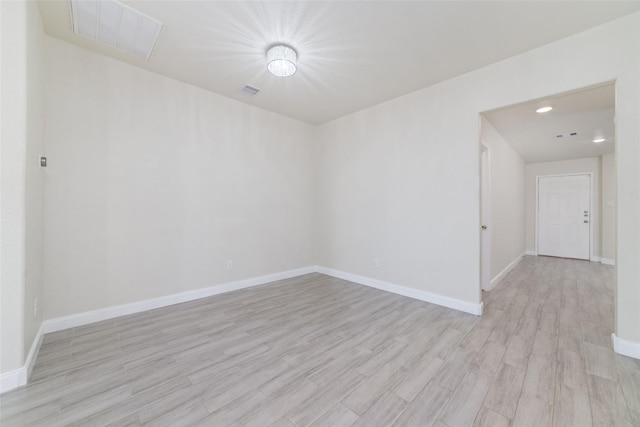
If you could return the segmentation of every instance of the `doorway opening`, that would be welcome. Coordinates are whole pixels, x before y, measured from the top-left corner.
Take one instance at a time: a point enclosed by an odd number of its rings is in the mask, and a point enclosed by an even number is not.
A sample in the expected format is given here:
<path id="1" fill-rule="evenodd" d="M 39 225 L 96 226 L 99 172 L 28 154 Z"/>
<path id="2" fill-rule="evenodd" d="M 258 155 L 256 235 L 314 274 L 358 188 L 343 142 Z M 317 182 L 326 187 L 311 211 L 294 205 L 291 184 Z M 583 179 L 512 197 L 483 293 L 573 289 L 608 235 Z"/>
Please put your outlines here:
<path id="1" fill-rule="evenodd" d="M 616 241 L 615 210 L 617 202 L 615 175 L 615 81 L 601 84 L 480 113 L 480 221 L 481 229 L 480 288 L 485 291 L 492 289 L 526 256 L 545 255 L 586 260 L 614 265 Z M 484 152 L 491 159 L 488 177 L 483 177 L 483 168 L 487 166 Z M 569 183 L 566 189 L 556 188 L 561 182 Z M 560 177 L 578 177 L 572 178 L 565 182 Z M 488 182 L 488 190 L 482 187 Z"/>

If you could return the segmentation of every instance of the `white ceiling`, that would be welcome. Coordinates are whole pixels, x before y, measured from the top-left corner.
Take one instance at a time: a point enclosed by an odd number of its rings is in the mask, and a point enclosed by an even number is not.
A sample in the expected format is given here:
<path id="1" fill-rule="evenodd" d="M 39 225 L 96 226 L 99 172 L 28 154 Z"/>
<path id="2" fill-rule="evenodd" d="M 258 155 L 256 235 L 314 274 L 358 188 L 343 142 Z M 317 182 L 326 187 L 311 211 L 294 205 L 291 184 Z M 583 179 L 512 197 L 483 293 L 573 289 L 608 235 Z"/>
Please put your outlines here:
<path id="1" fill-rule="evenodd" d="M 512 56 L 639 10 L 640 1 L 341 1 L 260 1 L 128 1 L 124 3 L 165 23 L 156 48 L 148 62 L 72 33 L 69 1 L 44 0 L 39 2 L 45 30 L 50 35 L 91 50 L 253 105 L 314 124 L 319 124 L 402 95 Z M 267 47 L 277 42 L 290 43 L 298 52 L 298 72 L 290 78 L 278 78 L 267 73 L 265 55 Z M 239 90 L 247 83 L 262 91 L 251 98 Z"/>
<path id="2" fill-rule="evenodd" d="M 534 163 L 592 157 L 614 152 L 615 146 L 614 124 L 615 108 L 615 84 L 607 85 L 553 96 L 482 113 L 526 163 Z M 547 113 L 539 114 L 534 111 L 541 106 L 552 106 L 553 110 Z M 592 140 L 599 137 L 607 138 L 605 142 L 597 144 Z"/>

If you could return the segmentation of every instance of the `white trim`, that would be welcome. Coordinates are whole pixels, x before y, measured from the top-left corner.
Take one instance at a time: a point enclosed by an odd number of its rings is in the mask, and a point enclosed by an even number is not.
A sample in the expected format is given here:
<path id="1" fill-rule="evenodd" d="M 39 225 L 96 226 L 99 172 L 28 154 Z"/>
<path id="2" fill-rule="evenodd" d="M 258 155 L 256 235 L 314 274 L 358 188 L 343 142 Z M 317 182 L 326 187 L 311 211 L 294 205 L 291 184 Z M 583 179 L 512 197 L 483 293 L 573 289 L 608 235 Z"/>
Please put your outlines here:
<path id="1" fill-rule="evenodd" d="M 11 390 L 15 389 L 25 384 L 21 384 L 21 379 L 24 375 L 25 368 L 21 366 L 21 368 L 1 374 L 0 377 L 0 393 L 4 393 Z"/>
<path id="2" fill-rule="evenodd" d="M 241 280 L 180 293 L 135 302 L 57 318 L 44 321 L 44 333 L 48 333 L 119 317 L 190 301 L 241 289 L 257 286 L 272 282 L 315 272 L 315 267 L 311 266 L 298 269 Z"/>
<path id="3" fill-rule="evenodd" d="M 43 338 L 44 334 L 84 325 L 125 315 L 132 314 L 215 295 L 236 290 L 257 286 L 276 281 L 316 272 L 315 265 L 303 268 L 241 280 L 166 296 L 96 310 L 48 320 L 42 323 L 33 342 L 23 367 L 0 375 L 0 394 L 27 384 L 30 375 L 36 360 Z"/>
<path id="4" fill-rule="evenodd" d="M 618 337 L 613 332 L 612 337 L 612 345 L 613 349 L 616 353 L 636 359 L 640 359 L 640 343 L 624 340 Z"/>
<path id="5" fill-rule="evenodd" d="M 603 258 L 593 256 L 595 257 L 591 257 L 590 261 L 594 262 L 598 262 L 607 265 L 615 265 L 615 260 L 611 259 Z"/>
<path id="6" fill-rule="evenodd" d="M 43 333 L 49 333 L 123 316 L 141 312 L 237 290 L 261 285 L 280 280 L 317 272 L 401 295 L 478 315 L 482 314 L 482 303 L 475 304 L 452 298 L 381 281 L 319 266 L 310 266 L 302 268 L 213 286 L 131 303 L 76 314 L 52 319 L 44 321 L 42 327 Z"/>
<path id="7" fill-rule="evenodd" d="M 476 315 L 482 315 L 483 303 L 473 303 L 445 296 L 403 286 L 367 277 L 340 271 L 320 266 L 316 266 L 316 272 L 374 288 L 419 300 L 465 312 Z"/>
<path id="8" fill-rule="evenodd" d="M 491 150 L 481 139 L 480 154 L 480 229 L 481 250 L 480 263 L 480 293 L 484 290 L 488 290 L 492 289 L 490 273 L 492 240 L 491 207 Z"/>
<path id="9" fill-rule="evenodd" d="M 17 369 L 0 375 L 0 394 L 4 393 L 22 386 L 26 385 L 28 381 L 28 378 L 34 366 L 42 341 L 44 334 L 44 328 L 42 323 L 32 344 L 27 358 L 23 367 Z"/>
<path id="10" fill-rule="evenodd" d="M 606 265 L 610 265 L 615 266 L 615 261 L 614 259 L 610 259 L 598 257 L 591 257 L 590 261 L 595 262 L 599 262 Z M 526 250 L 524 254 L 524 255 L 529 256 L 538 256 L 537 252 L 532 250 Z"/>
<path id="11" fill-rule="evenodd" d="M 28 378 L 35 364 L 38 352 L 45 334 L 92 323 L 194 300 L 241 289 L 257 286 L 280 280 L 286 279 L 317 272 L 404 296 L 477 315 L 482 315 L 483 303 L 476 304 L 453 298 L 406 287 L 366 277 L 318 266 L 310 266 L 298 269 L 246 279 L 170 295 L 96 310 L 47 320 L 42 323 L 35 338 L 23 367 L 0 375 L 0 394 L 27 384 Z"/>
<path id="12" fill-rule="evenodd" d="M 594 238 L 594 220 L 593 222 L 595 192 L 594 177 L 594 172 L 583 172 L 581 173 L 551 174 L 549 175 L 536 175 L 535 184 L 536 184 L 535 193 L 536 198 L 535 213 L 535 250 L 538 251 L 538 226 L 539 218 L 538 220 L 539 210 L 539 182 L 540 178 L 565 177 L 572 176 L 589 175 L 589 260 L 594 261 L 594 250 L 593 246 Z"/>
<path id="13" fill-rule="evenodd" d="M 27 357 L 24 368 L 25 370 L 24 384 L 26 384 L 35 364 L 44 336 L 44 321 L 41 325 L 33 342 Z"/>
<path id="14" fill-rule="evenodd" d="M 489 291 L 495 287 L 507 274 L 517 266 L 525 255 L 524 251 L 522 254 L 517 257 L 491 280 L 489 289 L 485 290 Z"/>

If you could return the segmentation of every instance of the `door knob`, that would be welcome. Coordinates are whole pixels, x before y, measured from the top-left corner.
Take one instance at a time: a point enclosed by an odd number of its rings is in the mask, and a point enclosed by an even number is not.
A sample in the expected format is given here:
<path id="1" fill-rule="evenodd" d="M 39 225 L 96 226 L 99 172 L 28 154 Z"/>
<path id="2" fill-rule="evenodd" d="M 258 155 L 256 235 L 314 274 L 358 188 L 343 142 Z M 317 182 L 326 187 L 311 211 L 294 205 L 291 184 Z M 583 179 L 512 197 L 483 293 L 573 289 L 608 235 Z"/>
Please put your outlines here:
<path id="1" fill-rule="evenodd" d="M 484 230 L 486 230 L 488 227 L 486 225 L 482 225 L 481 229 L 482 228 Z"/>

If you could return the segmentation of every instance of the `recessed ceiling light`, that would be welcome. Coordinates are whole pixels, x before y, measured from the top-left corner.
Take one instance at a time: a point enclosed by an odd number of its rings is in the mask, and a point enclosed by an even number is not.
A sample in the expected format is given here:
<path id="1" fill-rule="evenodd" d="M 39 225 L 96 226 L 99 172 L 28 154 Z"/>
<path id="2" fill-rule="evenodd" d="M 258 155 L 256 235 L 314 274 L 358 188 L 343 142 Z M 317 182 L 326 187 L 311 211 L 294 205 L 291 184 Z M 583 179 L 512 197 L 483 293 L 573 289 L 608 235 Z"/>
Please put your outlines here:
<path id="1" fill-rule="evenodd" d="M 276 76 L 281 77 L 287 77 L 292 75 L 296 72 L 297 68 L 296 66 L 297 54 L 295 50 L 289 46 L 280 44 L 272 47 L 267 51 L 267 67 L 270 72 Z"/>
<path id="2" fill-rule="evenodd" d="M 604 138 L 597 138 L 592 141 L 595 143 L 600 143 L 606 141 L 606 139 Z"/>
<path id="3" fill-rule="evenodd" d="M 551 111 L 553 108 L 550 106 L 543 106 L 545 107 L 541 107 L 536 110 L 536 113 L 545 113 Z"/>

